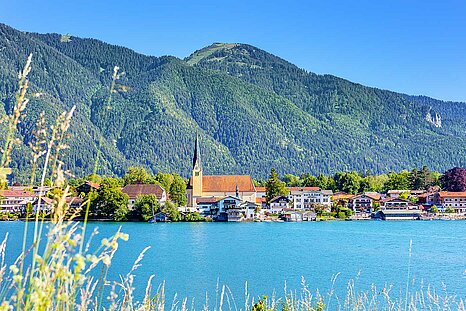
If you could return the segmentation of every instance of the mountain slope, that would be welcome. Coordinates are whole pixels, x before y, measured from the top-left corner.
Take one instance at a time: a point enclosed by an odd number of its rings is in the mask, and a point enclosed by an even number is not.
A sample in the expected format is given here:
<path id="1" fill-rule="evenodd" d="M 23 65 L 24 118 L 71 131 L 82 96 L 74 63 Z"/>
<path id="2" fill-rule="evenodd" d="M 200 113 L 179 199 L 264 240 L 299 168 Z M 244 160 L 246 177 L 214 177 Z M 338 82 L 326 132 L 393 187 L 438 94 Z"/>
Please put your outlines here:
<path id="1" fill-rule="evenodd" d="M 121 174 L 128 165 L 140 164 L 153 171 L 177 171 L 185 176 L 189 176 L 194 137 L 198 131 L 201 137 L 203 163 L 206 174 L 228 173 L 246 173 L 262 179 L 273 166 L 285 173 L 330 173 L 340 170 L 369 170 L 376 172 L 426 165 L 439 170 L 465 163 L 466 121 L 454 111 L 465 111 L 464 103 L 447 103 L 424 97 L 414 97 L 367 87 L 332 76 L 309 73 L 275 56 L 251 46 L 239 44 L 216 44 L 198 51 L 184 61 L 171 56 L 155 57 L 142 55 L 126 48 L 107 44 L 97 40 L 72 37 L 70 41 L 61 39 L 60 35 L 23 33 L 0 23 L 0 102 L 6 111 L 11 110 L 16 86 L 16 74 L 30 51 L 34 54 L 33 70 L 30 77 L 32 91 L 47 94 L 35 99 L 28 108 L 28 117 L 21 126 L 20 132 L 24 145 L 15 156 L 15 175 L 20 179 L 26 175 L 29 152 L 27 146 L 35 119 L 41 110 L 48 111 L 47 115 L 53 116 L 75 104 L 77 109 L 72 128 L 71 149 L 65 159 L 68 169 L 79 174 L 91 172 L 99 139 L 103 141 L 104 160 L 99 172 Z M 120 76 L 110 104 L 106 104 L 114 65 L 120 66 Z M 442 127 L 436 127 L 425 118 L 429 114 L 442 116 Z"/>

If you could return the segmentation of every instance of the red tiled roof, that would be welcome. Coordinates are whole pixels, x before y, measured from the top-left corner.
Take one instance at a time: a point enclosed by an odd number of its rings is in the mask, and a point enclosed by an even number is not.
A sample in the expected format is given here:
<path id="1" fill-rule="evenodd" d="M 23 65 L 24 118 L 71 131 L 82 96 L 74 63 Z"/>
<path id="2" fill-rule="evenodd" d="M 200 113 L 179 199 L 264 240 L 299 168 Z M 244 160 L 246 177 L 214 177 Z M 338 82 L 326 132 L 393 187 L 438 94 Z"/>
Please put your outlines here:
<path id="1" fill-rule="evenodd" d="M 209 204 L 217 202 L 217 198 L 212 196 L 213 197 L 200 197 L 196 198 L 197 205 L 198 204 Z"/>
<path id="2" fill-rule="evenodd" d="M 0 190 L 0 197 L 37 197 L 37 195 L 32 192 L 28 191 L 14 190 Z"/>
<path id="3" fill-rule="evenodd" d="M 97 190 L 100 188 L 100 184 L 94 182 L 88 181 L 84 182 L 91 187 Z"/>
<path id="4" fill-rule="evenodd" d="M 237 186 L 239 192 L 256 192 L 256 189 L 253 183 L 252 178 L 248 175 L 215 175 L 211 176 L 203 176 L 202 183 L 202 192 L 235 192 Z M 192 189 L 192 176 L 189 182 L 189 184 Z"/>
<path id="5" fill-rule="evenodd" d="M 259 197 L 261 198 L 256 198 L 256 203 L 266 203 L 266 197 Z"/>
<path id="6" fill-rule="evenodd" d="M 163 194 L 164 190 L 160 185 L 154 184 L 130 184 L 125 186 L 122 190 L 122 192 L 127 194 L 128 195 L 130 199 L 134 199 L 141 195 L 155 194 L 159 200 L 161 199 Z"/>
<path id="7" fill-rule="evenodd" d="M 290 191 L 319 191 L 322 190 L 318 187 L 288 187 L 286 188 Z"/>
<path id="8" fill-rule="evenodd" d="M 441 198 L 444 197 L 466 197 L 466 192 L 454 192 L 444 191 L 440 191 L 439 194 Z"/>

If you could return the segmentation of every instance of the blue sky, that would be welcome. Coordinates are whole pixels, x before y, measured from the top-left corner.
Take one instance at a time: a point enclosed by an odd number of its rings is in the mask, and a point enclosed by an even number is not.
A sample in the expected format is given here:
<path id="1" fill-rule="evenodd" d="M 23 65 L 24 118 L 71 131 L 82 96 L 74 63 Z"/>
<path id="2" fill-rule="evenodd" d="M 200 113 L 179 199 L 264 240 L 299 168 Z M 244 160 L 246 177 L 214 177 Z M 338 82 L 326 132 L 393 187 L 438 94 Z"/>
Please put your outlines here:
<path id="1" fill-rule="evenodd" d="M 415 95 L 422 94 L 441 99 L 466 101 L 466 0 L 413 1 L 409 0 L 297 1 L 259 0 L 241 1 L 201 0 L 183 1 L 177 0 L 165 1 L 135 0 L 131 1 L 83 0 L 68 1 L 48 0 L 0 0 L 0 21 L 23 31 L 68 33 L 76 36 L 97 38 L 110 43 L 126 46 L 142 53 L 156 56 L 172 55 L 184 58 L 192 52 L 214 42 L 237 42 L 251 44 L 281 57 L 307 70 L 318 73 L 329 73 L 363 84 Z"/>

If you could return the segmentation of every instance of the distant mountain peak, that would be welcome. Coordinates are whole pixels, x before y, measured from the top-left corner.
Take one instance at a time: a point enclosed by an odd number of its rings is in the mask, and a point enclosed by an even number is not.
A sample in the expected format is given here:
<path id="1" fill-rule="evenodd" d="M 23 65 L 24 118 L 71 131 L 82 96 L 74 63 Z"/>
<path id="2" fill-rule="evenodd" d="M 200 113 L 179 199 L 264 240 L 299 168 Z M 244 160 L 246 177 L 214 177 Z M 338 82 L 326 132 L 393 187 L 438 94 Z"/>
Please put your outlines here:
<path id="1" fill-rule="evenodd" d="M 226 49 L 231 49 L 242 44 L 237 43 L 223 43 L 217 42 L 208 46 L 196 51 L 190 55 L 190 56 L 185 59 L 188 64 L 191 65 L 195 65 L 200 61 L 210 56 L 219 50 Z"/>

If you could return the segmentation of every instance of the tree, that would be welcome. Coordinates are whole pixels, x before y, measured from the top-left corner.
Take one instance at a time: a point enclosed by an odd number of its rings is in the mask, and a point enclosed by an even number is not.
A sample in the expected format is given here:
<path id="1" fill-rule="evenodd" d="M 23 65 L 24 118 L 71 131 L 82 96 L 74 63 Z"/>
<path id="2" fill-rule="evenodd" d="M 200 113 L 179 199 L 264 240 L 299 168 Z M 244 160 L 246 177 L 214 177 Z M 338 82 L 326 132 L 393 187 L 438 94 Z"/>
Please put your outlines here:
<path id="1" fill-rule="evenodd" d="M 119 184 L 117 180 L 113 178 L 104 178 L 101 185 L 97 193 L 96 198 L 92 200 L 91 205 L 91 210 L 94 217 L 100 217 L 113 219 L 118 221 L 125 220 L 128 213 L 128 195 L 122 192 L 120 188 Z"/>
<path id="2" fill-rule="evenodd" d="M 434 214 L 437 214 L 439 211 L 436 205 L 434 205 L 430 208 L 430 212 Z"/>
<path id="3" fill-rule="evenodd" d="M 152 183 L 157 183 L 163 187 L 168 193 L 175 178 L 174 176 L 175 174 L 166 173 L 160 172 L 158 172 L 154 177 L 152 181 Z"/>
<path id="4" fill-rule="evenodd" d="M 334 181 L 335 179 L 336 188 L 347 193 L 353 194 L 357 194 L 359 191 L 362 178 L 360 177 L 358 173 L 353 171 L 354 172 L 339 172 L 335 174 Z"/>
<path id="5" fill-rule="evenodd" d="M 162 210 L 164 212 L 168 214 L 172 222 L 177 222 L 181 220 L 181 215 L 176 206 L 170 202 L 166 202 Z"/>
<path id="6" fill-rule="evenodd" d="M 410 193 L 407 191 L 403 192 L 399 195 L 399 198 L 403 200 L 407 200 L 410 196 Z"/>
<path id="7" fill-rule="evenodd" d="M 186 189 L 187 185 L 183 178 L 177 174 L 173 174 L 173 180 L 170 186 L 169 191 L 171 201 L 175 203 L 178 206 L 186 206 L 187 201 L 186 194 Z"/>
<path id="8" fill-rule="evenodd" d="M 266 199 L 269 203 L 271 199 L 279 195 L 286 195 L 288 194 L 288 190 L 286 189 L 285 184 L 278 178 L 278 174 L 274 168 L 272 168 L 271 171 L 269 179 L 268 179 L 265 187 L 266 189 Z"/>
<path id="9" fill-rule="evenodd" d="M 408 190 L 410 186 L 409 178 L 409 172 L 407 171 L 401 171 L 400 173 L 392 172 L 388 173 L 388 180 L 385 184 L 384 188 L 387 190 Z"/>
<path id="10" fill-rule="evenodd" d="M 145 195 L 142 195 L 138 197 L 137 198 L 134 207 L 136 215 L 140 220 L 147 221 L 152 218 L 154 214 L 160 211 L 159 204 L 157 197 L 155 194 L 149 194 Z"/>
<path id="11" fill-rule="evenodd" d="M 125 185 L 130 184 L 139 184 L 148 183 L 151 177 L 144 167 L 129 167 L 124 177 L 124 179 Z"/>
<path id="12" fill-rule="evenodd" d="M 286 185 L 292 187 L 301 186 L 301 181 L 299 177 L 292 174 L 285 174 L 283 177 L 283 183 L 284 181 Z"/>
<path id="13" fill-rule="evenodd" d="M 319 182 L 317 178 L 314 176 L 310 174 L 303 174 L 301 177 L 301 182 L 302 186 L 307 187 L 317 187 Z"/>
<path id="14" fill-rule="evenodd" d="M 449 170 L 445 172 L 443 176 L 440 178 L 442 186 L 445 190 L 455 192 L 461 192 L 466 191 L 466 168 L 462 168 L 456 167 L 454 168 Z"/>

